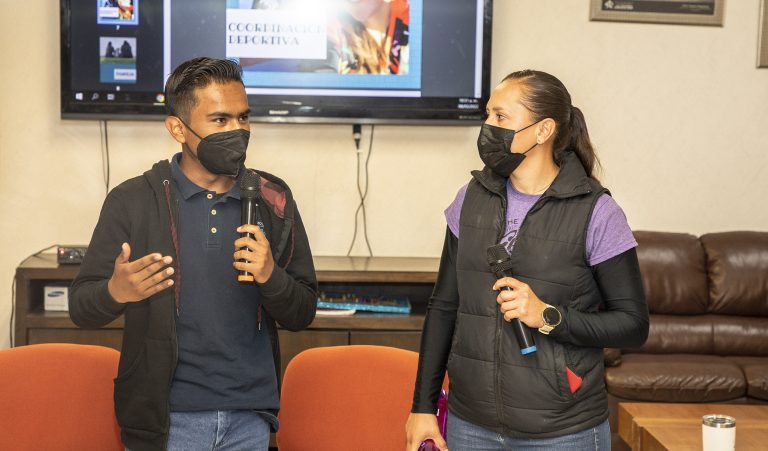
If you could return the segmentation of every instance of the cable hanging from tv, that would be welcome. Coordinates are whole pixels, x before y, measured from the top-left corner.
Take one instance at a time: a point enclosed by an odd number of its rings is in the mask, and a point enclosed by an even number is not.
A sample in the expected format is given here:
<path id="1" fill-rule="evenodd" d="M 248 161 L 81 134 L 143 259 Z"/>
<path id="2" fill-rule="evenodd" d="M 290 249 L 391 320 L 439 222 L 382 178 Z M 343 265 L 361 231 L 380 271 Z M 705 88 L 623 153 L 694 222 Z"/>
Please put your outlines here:
<path id="1" fill-rule="evenodd" d="M 369 185 L 369 163 L 372 152 L 372 148 L 374 133 L 374 125 L 371 124 L 368 150 L 365 162 L 365 175 L 364 179 L 365 187 L 363 188 L 361 184 L 361 153 L 359 145 L 361 137 L 361 125 L 353 124 L 353 138 L 355 142 L 357 159 L 356 166 L 356 175 L 357 188 L 360 200 L 354 215 L 354 229 L 353 236 L 346 256 L 350 256 L 355 244 L 358 233 L 358 219 L 362 213 L 363 236 L 369 256 L 373 256 L 367 232 L 367 217 L 365 203 L 367 197 Z"/>

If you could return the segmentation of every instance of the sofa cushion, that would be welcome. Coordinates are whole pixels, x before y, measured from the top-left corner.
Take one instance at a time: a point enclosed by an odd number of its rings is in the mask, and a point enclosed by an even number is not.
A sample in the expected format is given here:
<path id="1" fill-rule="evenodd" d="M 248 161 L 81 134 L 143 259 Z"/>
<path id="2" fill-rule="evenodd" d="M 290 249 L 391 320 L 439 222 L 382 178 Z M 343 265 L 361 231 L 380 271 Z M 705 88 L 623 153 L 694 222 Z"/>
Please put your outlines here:
<path id="1" fill-rule="evenodd" d="M 678 233 L 639 231 L 633 233 L 638 243 L 637 251 L 646 298 L 651 313 L 672 314 L 706 314 L 708 303 L 708 291 L 704 251 L 698 239 L 693 235 Z"/>
<path id="2" fill-rule="evenodd" d="M 768 357 L 728 357 L 729 360 L 740 366 L 744 373 L 747 384 L 747 392 L 748 396 L 768 401 Z"/>
<path id="3" fill-rule="evenodd" d="M 705 233 L 700 240 L 706 255 L 709 281 L 710 313 L 768 317 L 768 232 L 741 232 Z"/>
<path id="4" fill-rule="evenodd" d="M 622 363 L 619 367 L 606 368 L 606 382 L 608 393 L 618 397 L 641 401 L 666 402 L 718 402 L 731 400 L 744 396 L 747 390 L 745 378 L 741 368 L 734 362 L 723 357 L 682 354 L 651 355 L 647 354 L 622 354 Z"/>
<path id="5" fill-rule="evenodd" d="M 768 356 L 768 318 L 725 315 L 669 315 L 651 314 L 650 319 L 649 335 L 645 344 L 639 349 L 625 349 L 624 352 L 635 352 L 665 354 L 711 354 L 723 356 Z"/>
<path id="6" fill-rule="evenodd" d="M 714 354 L 713 328 L 712 315 L 669 315 L 651 314 L 650 319 L 649 335 L 646 343 L 637 351 L 645 353 L 672 354 Z"/>
<path id="7" fill-rule="evenodd" d="M 713 328 L 714 354 L 720 355 L 755 356 L 768 356 L 768 318 L 747 316 L 713 315 L 704 315 L 712 320 Z"/>

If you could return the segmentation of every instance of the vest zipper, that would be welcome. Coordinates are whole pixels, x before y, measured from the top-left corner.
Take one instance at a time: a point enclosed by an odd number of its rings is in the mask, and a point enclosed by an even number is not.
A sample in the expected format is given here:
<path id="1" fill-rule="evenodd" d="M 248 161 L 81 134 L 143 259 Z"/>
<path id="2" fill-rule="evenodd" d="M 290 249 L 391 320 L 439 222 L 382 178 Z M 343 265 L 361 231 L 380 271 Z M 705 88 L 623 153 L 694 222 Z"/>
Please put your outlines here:
<path id="1" fill-rule="evenodd" d="M 499 308 L 496 308 L 496 330 L 495 336 L 494 383 L 494 389 L 496 396 L 496 408 L 497 418 L 501 426 L 505 428 L 501 387 L 500 384 L 501 372 L 500 368 L 501 340 L 502 335 L 503 319 Z M 506 195 L 500 196 L 502 201 L 501 222 L 501 230 L 495 242 L 500 243 L 506 229 L 506 212 L 508 207 Z"/>
<path id="2" fill-rule="evenodd" d="M 497 323 L 496 327 L 495 348 L 494 375 L 494 379 L 496 399 L 495 403 L 496 407 L 498 420 L 501 426 L 505 427 L 501 386 L 501 375 L 500 364 L 501 350 L 500 350 L 502 330 L 504 323 L 500 310 L 497 307 L 496 312 Z M 501 213 L 501 229 L 495 243 L 500 243 L 505 233 L 506 225 L 506 215 L 508 206 L 506 192 L 503 196 L 501 193 L 494 193 L 501 198 L 503 207 Z M 546 197 L 544 194 L 531 208 L 524 218 L 518 230 L 518 237 L 528 216 L 535 208 L 540 207 Z"/>

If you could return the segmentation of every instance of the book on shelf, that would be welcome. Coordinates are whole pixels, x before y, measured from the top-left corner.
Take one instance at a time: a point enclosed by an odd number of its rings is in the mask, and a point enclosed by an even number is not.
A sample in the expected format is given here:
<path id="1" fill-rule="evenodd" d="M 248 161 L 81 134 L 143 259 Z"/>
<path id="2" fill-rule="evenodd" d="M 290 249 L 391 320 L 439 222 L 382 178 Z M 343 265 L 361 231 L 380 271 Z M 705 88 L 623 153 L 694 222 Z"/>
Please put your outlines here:
<path id="1" fill-rule="evenodd" d="M 349 293 L 329 293 L 321 292 L 317 304 L 318 309 L 334 309 L 364 311 L 383 313 L 390 313 L 409 314 L 411 310 L 411 305 L 409 299 L 404 296 L 382 296 L 360 295 Z"/>

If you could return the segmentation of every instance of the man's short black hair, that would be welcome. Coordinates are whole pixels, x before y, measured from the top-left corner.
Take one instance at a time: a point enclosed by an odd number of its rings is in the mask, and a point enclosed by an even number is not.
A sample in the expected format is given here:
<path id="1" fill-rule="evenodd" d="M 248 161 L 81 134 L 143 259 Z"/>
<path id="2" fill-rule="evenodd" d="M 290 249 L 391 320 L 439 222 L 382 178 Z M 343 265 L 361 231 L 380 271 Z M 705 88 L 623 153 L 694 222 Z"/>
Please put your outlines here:
<path id="1" fill-rule="evenodd" d="M 181 64 L 172 72 L 165 85 L 165 101 L 167 114 L 180 117 L 185 120 L 189 120 L 189 114 L 198 101 L 193 91 L 198 88 L 203 88 L 213 83 L 226 83 L 232 81 L 242 83 L 242 68 L 233 60 L 199 57 L 187 61 Z"/>

